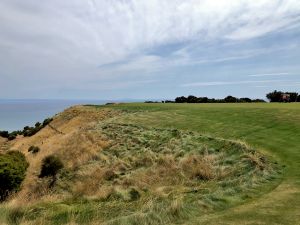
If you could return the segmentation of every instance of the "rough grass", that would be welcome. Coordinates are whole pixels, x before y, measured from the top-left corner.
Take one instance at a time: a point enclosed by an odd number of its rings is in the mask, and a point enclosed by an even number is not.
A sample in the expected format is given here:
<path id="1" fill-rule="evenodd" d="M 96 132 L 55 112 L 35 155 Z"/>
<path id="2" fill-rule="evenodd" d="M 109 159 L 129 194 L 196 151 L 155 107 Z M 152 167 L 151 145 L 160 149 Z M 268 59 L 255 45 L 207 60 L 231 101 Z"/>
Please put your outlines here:
<path id="1" fill-rule="evenodd" d="M 227 139 L 242 140 L 250 144 L 261 151 L 278 159 L 278 162 L 286 166 L 284 170 L 283 179 L 280 185 L 275 189 L 266 189 L 271 192 L 238 207 L 222 211 L 222 213 L 216 213 L 194 218 L 189 224 L 299 224 L 300 218 L 300 176 L 299 170 L 300 160 L 299 148 L 300 144 L 300 103 L 282 104 L 278 103 L 232 104 L 137 104 L 116 105 L 112 107 L 135 113 L 123 119 L 128 123 L 138 124 L 146 126 L 164 127 L 195 131 L 217 137 L 222 137 Z"/>
<path id="2" fill-rule="evenodd" d="M 209 135 L 203 135 L 196 130 L 186 121 L 186 127 L 179 127 L 185 121 L 180 121 L 184 114 L 174 106 L 174 110 L 163 106 L 159 108 L 130 104 L 131 105 L 118 106 L 118 110 L 109 108 L 77 107 L 69 109 L 55 117 L 51 125 L 61 132 L 58 133 L 49 127 L 45 128 L 36 135 L 28 138 L 20 138 L 13 142 L 13 148 L 18 148 L 25 152 L 31 164 L 26 180 L 20 193 L 12 197 L 11 201 L 0 207 L 2 214 L 0 221 L 4 223 L 41 224 L 168 224 L 187 222 L 197 223 L 195 218 L 204 218 L 217 212 L 248 201 L 273 188 L 280 171 L 280 167 L 271 157 L 267 157 L 242 142 L 225 140 L 221 138 L 214 138 Z M 45 179 L 38 179 L 40 164 L 42 158 L 50 153 L 58 155 L 67 167 L 61 172 L 53 188 L 49 188 L 49 181 Z M 27 150 L 30 145 L 40 146 L 41 151 L 35 155 L 28 154 Z M 193 111 L 190 116 L 195 116 Z"/>

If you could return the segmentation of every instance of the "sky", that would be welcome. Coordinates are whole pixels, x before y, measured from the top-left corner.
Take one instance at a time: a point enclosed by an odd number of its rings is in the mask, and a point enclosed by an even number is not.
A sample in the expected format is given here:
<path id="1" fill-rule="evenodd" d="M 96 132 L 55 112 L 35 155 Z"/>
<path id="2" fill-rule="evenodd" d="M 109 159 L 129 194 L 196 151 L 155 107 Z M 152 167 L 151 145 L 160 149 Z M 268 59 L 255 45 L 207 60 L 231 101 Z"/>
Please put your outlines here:
<path id="1" fill-rule="evenodd" d="M 193 95 L 220 98 L 230 95 L 241 97 L 264 98 L 266 93 L 275 90 L 300 92 L 300 0 L 170 0 L 45 0 L 41 1 L 31 0 L 0 0 L 0 99 L 141 99 L 171 99 L 183 95 Z"/>

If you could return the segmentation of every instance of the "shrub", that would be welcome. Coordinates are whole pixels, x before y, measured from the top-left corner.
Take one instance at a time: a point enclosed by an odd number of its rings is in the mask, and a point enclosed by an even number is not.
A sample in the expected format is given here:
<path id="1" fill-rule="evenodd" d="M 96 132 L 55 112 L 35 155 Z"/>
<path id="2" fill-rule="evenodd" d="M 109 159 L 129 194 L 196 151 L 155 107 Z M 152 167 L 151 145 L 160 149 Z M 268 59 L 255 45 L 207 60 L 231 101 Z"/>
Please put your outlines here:
<path id="1" fill-rule="evenodd" d="M 103 176 L 105 180 L 110 181 L 111 181 L 118 177 L 118 176 L 113 170 L 109 169 L 104 172 L 104 176 Z"/>
<path id="2" fill-rule="evenodd" d="M 131 188 L 129 192 L 130 200 L 134 201 L 139 199 L 141 197 L 139 192 L 134 188 Z"/>
<path id="3" fill-rule="evenodd" d="M 41 128 L 41 123 L 40 122 L 36 122 L 35 127 L 39 128 L 40 126 Z"/>
<path id="4" fill-rule="evenodd" d="M 34 127 L 30 127 L 28 126 L 24 127 L 23 131 L 21 131 L 21 135 L 22 133 L 25 137 L 29 136 L 32 136 L 36 134 L 38 132 L 43 128 L 49 124 L 53 119 L 52 118 L 48 118 L 44 120 L 43 123 L 37 122 Z"/>
<path id="5" fill-rule="evenodd" d="M 203 157 L 196 155 L 189 155 L 184 158 L 181 163 L 181 166 L 183 170 L 190 179 L 206 180 L 210 180 L 214 178 L 214 173 L 212 165 L 212 162 L 207 161 L 203 159 Z"/>
<path id="6" fill-rule="evenodd" d="M 41 172 L 39 176 L 41 178 L 49 176 L 55 177 L 58 172 L 64 167 L 62 162 L 58 157 L 53 155 L 49 155 L 44 158 L 42 162 Z"/>
<path id="7" fill-rule="evenodd" d="M 37 146 L 30 146 L 28 150 L 28 152 L 30 152 L 34 154 L 39 152 L 40 150 L 41 149 Z"/>
<path id="8" fill-rule="evenodd" d="M 25 177 L 25 173 L 28 166 L 29 165 L 25 157 L 21 152 L 15 151 L 11 151 L 5 154 L 0 154 L 0 200 L 5 200 L 7 197 L 9 193 L 14 192 L 19 190 L 21 184 Z"/>
<path id="9" fill-rule="evenodd" d="M 8 137 L 8 140 L 14 140 L 16 137 L 16 135 L 12 134 L 11 133 Z"/>
<path id="10" fill-rule="evenodd" d="M 42 126 L 44 127 L 50 123 L 53 119 L 52 118 L 48 118 L 44 120 Z"/>
<path id="11" fill-rule="evenodd" d="M 0 136 L 4 138 L 8 138 L 9 136 L 9 132 L 7 131 L 0 131 Z"/>

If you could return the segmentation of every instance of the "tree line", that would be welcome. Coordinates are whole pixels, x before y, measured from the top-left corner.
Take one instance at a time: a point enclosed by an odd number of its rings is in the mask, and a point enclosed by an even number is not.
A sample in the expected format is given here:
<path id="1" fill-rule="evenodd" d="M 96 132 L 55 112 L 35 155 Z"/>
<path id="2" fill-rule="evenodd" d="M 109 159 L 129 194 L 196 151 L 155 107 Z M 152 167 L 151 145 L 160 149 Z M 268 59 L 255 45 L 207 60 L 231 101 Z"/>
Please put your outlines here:
<path id="1" fill-rule="evenodd" d="M 223 99 L 219 99 L 204 97 L 198 97 L 191 95 L 190 95 L 187 97 L 183 96 L 175 98 L 175 103 L 241 103 L 260 102 L 266 102 L 262 99 L 251 99 L 246 97 L 242 98 L 238 98 L 230 95 L 226 97 Z"/>
<path id="2" fill-rule="evenodd" d="M 17 136 L 18 135 L 22 135 L 26 137 L 27 136 L 32 136 L 35 134 L 50 123 L 53 119 L 52 118 L 48 118 L 44 120 L 43 123 L 37 122 L 34 127 L 26 126 L 21 130 L 11 132 L 5 131 L 0 131 L 0 136 L 9 140 L 14 140 Z"/>
<path id="3" fill-rule="evenodd" d="M 193 95 L 190 95 L 186 97 L 184 96 L 176 97 L 175 100 L 169 100 L 161 101 L 161 103 L 263 103 L 267 101 L 260 99 L 253 99 L 246 97 L 241 98 L 235 97 L 230 95 L 222 99 L 218 99 L 205 97 L 197 97 Z M 266 98 L 271 102 L 300 102 L 300 95 L 296 92 L 284 92 L 275 90 L 275 91 L 266 94 Z M 145 101 L 145 103 L 160 103 L 159 101 Z"/>
<path id="4" fill-rule="evenodd" d="M 284 92 L 275 90 L 275 91 L 269 93 L 265 96 L 269 99 L 270 102 L 300 102 L 300 95 L 296 92 Z"/>

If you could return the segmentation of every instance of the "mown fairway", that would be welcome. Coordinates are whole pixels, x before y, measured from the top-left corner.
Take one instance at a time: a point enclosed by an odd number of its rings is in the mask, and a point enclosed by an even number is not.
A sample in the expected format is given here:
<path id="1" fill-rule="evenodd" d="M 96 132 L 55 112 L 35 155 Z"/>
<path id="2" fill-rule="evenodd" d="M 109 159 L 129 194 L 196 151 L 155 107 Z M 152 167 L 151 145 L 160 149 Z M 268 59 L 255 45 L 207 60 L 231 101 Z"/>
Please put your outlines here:
<path id="1" fill-rule="evenodd" d="M 126 122 L 134 123 L 147 126 L 175 128 L 196 131 L 214 136 L 232 139 L 237 139 L 245 141 L 256 148 L 276 158 L 280 163 L 285 165 L 283 177 L 279 185 L 268 193 L 258 197 L 244 204 L 223 211 L 198 218 L 193 218 L 188 224 L 285 224 L 300 224 L 300 134 L 300 104 L 260 104 L 128 104 L 112 106 L 119 109 L 123 109 L 138 112 L 133 116 L 126 117 Z"/>

